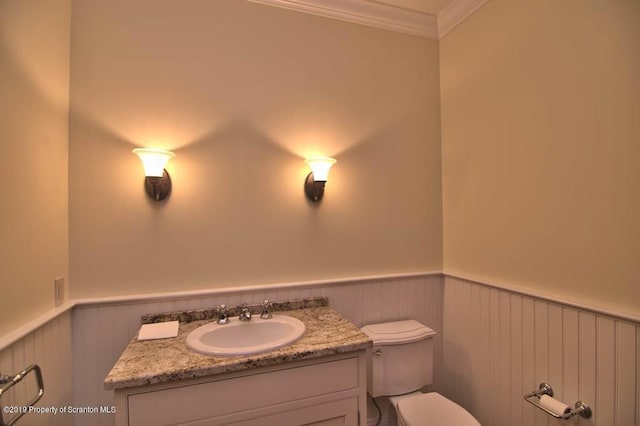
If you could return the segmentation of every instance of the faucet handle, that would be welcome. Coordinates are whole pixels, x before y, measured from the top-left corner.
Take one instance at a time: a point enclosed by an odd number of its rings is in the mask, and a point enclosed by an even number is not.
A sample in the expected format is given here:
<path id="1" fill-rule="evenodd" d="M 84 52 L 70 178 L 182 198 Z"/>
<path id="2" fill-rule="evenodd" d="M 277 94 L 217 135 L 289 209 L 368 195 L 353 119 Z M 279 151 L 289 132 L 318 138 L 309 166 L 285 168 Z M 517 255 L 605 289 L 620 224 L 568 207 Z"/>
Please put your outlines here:
<path id="1" fill-rule="evenodd" d="M 268 319 L 272 318 L 272 315 L 271 310 L 273 305 L 272 304 L 268 299 L 266 299 L 262 302 L 261 307 L 262 305 L 262 311 L 260 317 L 262 319 Z"/>
<path id="2" fill-rule="evenodd" d="M 245 303 L 240 305 L 241 311 L 239 315 L 239 320 L 242 321 L 250 321 L 252 316 L 252 314 L 247 304 Z"/>
<path id="3" fill-rule="evenodd" d="M 218 316 L 217 324 L 228 324 L 230 321 L 227 305 L 223 304 L 220 304 L 216 309 Z"/>

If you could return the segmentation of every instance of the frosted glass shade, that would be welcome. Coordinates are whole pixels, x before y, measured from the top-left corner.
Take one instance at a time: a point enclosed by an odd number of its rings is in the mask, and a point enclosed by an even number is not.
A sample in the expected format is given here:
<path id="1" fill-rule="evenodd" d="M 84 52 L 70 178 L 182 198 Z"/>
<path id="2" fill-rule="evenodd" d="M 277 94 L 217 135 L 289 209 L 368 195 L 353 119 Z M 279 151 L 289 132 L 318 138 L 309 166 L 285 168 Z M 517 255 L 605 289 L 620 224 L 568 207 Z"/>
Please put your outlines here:
<path id="1" fill-rule="evenodd" d="M 133 149 L 133 153 L 137 154 L 142 162 L 145 172 L 145 176 L 150 177 L 162 177 L 165 166 L 168 161 L 176 155 L 169 151 L 159 149 L 143 148 Z"/>
<path id="2" fill-rule="evenodd" d="M 337 162 L 334 158 L 326 157 L 308 157 L 305 161 L 311 169 L 313 174 L 313 180 L 317 182 L 326 182 L 328 178 L 329 171 L 333 165 Z"/>

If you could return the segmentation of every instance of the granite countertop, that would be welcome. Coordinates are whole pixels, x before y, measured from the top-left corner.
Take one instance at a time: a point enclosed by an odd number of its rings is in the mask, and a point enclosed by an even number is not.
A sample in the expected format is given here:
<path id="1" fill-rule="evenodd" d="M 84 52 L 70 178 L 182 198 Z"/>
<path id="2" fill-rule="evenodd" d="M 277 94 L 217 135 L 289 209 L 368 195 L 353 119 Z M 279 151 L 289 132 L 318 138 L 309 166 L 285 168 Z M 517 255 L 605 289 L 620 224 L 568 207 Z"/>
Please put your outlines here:
<path id="1" fill-rule="evenodd" d="M 278 304 L 274 303 L 274 309 L 278 314 L 287 315 L 301 320 L 306 326 L 305 332 L 299 340 L 289 346 L 268 352 L 244 356 L 216 356 L 200 354 L 188 349 L 186 345 L 186 337 L 193 330 L 212 321 L 208 314 L 197 311 L 195 316 L 185 313 L 175 313 L 142 317 L 144 322 L 157 322 L 181 318 L 178 337 L 173 338 L 138 341 L 136 336 L 129 344 L 104 381 L 104 388 L 110 390 L 189 379 L 259 367 L 281 364 L 292 361 L 316 358 L 329 355 L 365 349 L 372 345 L 371 340 L 354 325 L 324 303 L 318 303 L 318 299 L 327 303 L 326 298 L 307 299 L 308 303 L 297 303 L 285 302 Z M 299 308 L 288 310 L 281 310 L 277 308 Z M 199 320 L 181 322 L 195 318 Z"/>

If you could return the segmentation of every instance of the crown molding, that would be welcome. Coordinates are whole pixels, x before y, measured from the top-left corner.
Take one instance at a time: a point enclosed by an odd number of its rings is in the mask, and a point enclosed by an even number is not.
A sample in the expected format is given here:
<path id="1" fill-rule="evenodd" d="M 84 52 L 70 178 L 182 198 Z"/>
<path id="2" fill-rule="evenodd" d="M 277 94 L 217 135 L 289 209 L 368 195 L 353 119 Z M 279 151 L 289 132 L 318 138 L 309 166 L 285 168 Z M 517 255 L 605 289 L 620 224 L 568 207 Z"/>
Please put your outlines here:
<path id="1" fill-rule="evenodd" d="M 438 40 L 462 22 L 489 0 L 452 0 L 438 15 L 399 7 L 381 0 L 248 0 L 253 2 L 350 22 L 423 37 Z"/>
<path id="2" fill-rule="evenodd" d="M 489 0 L 452 0 L 438 15 L 438 40 L 443 37 L 475 12 Z"/>

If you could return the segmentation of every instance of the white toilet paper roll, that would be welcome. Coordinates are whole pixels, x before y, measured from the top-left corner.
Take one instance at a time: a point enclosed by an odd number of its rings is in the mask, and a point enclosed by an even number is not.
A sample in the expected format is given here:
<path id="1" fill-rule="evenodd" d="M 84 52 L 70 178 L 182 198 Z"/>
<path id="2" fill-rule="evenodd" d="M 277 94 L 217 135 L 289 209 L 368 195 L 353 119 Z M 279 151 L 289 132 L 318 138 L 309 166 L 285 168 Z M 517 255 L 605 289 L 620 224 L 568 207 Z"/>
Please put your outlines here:
<path id="1" fill-rule="evenodd" d="M 549 396 L 545 394 L 540 397 L 539 404 L 551 412 L 558 416 L 563 417 L 571 412 L 571 408 L 566 404 L 561 401 Z"/>

